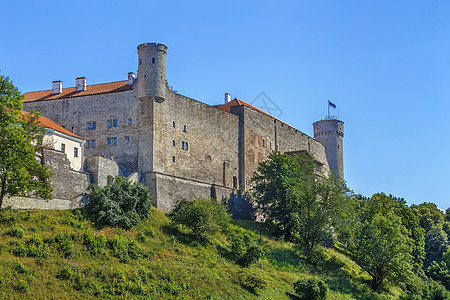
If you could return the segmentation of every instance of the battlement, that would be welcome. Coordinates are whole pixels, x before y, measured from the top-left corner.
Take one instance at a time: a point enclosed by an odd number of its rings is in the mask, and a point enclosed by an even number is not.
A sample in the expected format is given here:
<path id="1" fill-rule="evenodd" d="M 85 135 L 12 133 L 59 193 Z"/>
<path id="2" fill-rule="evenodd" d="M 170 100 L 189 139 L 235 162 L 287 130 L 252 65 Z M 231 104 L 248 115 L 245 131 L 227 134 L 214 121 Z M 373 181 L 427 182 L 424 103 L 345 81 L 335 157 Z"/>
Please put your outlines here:
<path id="1" fill-rule="evenodd" d="M 167 52 L 167 46 L 163 45 L 165 44 L 155 43 L 143 43 L 145 44 L 141 44 L 137 47 L 138 51 L 145 50 L 158 50 L 162 51 Z"/>

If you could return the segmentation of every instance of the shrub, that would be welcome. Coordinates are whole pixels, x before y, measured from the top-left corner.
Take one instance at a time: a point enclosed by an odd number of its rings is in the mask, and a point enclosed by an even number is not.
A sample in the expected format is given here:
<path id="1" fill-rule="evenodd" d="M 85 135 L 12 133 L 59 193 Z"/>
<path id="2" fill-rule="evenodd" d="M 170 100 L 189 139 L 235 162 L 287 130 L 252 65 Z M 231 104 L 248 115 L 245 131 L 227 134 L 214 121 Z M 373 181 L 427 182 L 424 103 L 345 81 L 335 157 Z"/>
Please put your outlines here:
<path id="1" fill-rule="evenodd" d="M 16 264 L 15 268 L 18 273 L 23 274 L 28 274 L 29 272 L 29 271 L 25 265 L 22 263 L 20 262 Z"/>
<path id="2" fill-rule="evenodd" d="M 97 256 L 103 252 L 107 244 L 107 240 L 105 236 L 103 234 L 97 235 L 96 236 L 87 231 L 83 233 L 82 238 L 82 242 L 86 249 L 86 250 L 90 252 L 92 256 Z"/>
<path id="3" fill-rule="evenodd" d="M 18 285 L 16 287 L 17 290 L 21 292 L 25 292 L 29 289 L 29 285 L 27 281 L 25 280 L 19 280 Z"/>
<path id="4" fill-rule="evenodd" d="M 20 226 L 11 226 L 9 231 L 7 232 L 11 237 L 22 238 L 24 234 L 24 229 Z"/>
<path id="5" fill-rule="evenodd" d="M 263 257 L 264 253 L 263 248 L 259 245 L 254 237 L 247 233 L 237 233 L 230 235 L 231 248 L 229 254 L 229 255 L 234 261 L 242 266 L 246 267 L 250 265 L 259 261 L 259 259 Z"/>
<path id="6" fill-rule="evenodd" d="M 108 244 L 113 253 L 115 257 L 119 258 L 121 262 L 126 263 L 131 259 L 136 259 L 140 257 L 143 251 L 141 245 L 136 241 L 128 241 L 120 236 L 116 235 L 108 241 Z"/>
<path id="7" fill-rule="evenodd" d="M 297 281 L 294 285 L 295 292 L 303 299 L 314 300 L 321 300 L 326 299 L 326 296 L 328 288 L 326 284 L 321 280 L 313 278 L 305 280 L 305 279 Z"/>
<path id="8" fill-rule="evenodd" d="M 230 216 L 227 212 L 227 208 L 222 204 L 212 199 L 201 199 L 190 201 L 184 200 L 178 203 L 175 208 L 173 214 L 173 220 L 174 222 L 188 227 L 194 237 L 206 240 L 210 239 L 212 235 L 225 230 L 228 226 L 231 220 Z"/>
<path id="9" fill-rule="evenodd" d="M 87 209 L 90 216 L 97 225 L 101 225 L 118 226 L 127 229 L 129 229 L 136 225 L 142 220 L 148 217 L 152 202 L 149 190 L 141 184 L 131 183 L 125 178 L 121 177 L 117 177 L 114 182 L 103 188 L 93 185 L 89 203 Z"/>
<path id="10" fill-rule="evenodd" d="M 242 270 L 238 273 L 238 279 L 240 284 L 245 288 L 251 292 L 255 294 L 258 294 L 260 289 L 264 288 L 267 284 L 267 283 L 260 275 L 253 271 L 246 269 Z"/>

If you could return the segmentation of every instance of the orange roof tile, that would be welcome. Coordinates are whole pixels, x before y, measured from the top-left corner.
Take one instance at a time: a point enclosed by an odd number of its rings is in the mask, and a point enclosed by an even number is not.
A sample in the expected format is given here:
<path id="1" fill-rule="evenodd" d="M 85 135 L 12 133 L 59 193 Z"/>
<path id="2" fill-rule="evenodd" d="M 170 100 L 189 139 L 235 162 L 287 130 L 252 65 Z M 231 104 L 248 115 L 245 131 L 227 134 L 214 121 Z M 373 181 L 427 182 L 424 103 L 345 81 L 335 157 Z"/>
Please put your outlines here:
<path id="1" fill-rule="evenodd" d="M 291 127 L 296 130 L 298 130 L 296 128 L 286 123 L 262 110 L 259 109 L 250 104 L 249 104 L 242 100 L 238 98 L 235 98 L 235 99 L 231 101 L 226 104 L 215 106 L 218 108 L 227 112 L 231 112 L 231 107 L 238 106 L 242 106 L 240 105 L 246 106 L 257 111 L 266 115 L 286 125 Z"/>
<path id="2" fill-rule="evenodd" d="M 58 131 L 67 135 L 81 139 L 83 139 L 83 138 L 74 134 L 68 130 L 61 126 L 55 122 L 45 117 L 41 116 L 39 116 L 39 125 L 44 127 Z M 29 115 L 30 113 L 23 111 L 21 112 L 25 115 Z"/>
<path id="3" fill-rule="evenodd" d="M 108 93 L 125 91 L 130 90 L 134 87 L 129 85 L 127 80 L 123 81 L 99 84 L 88 85 L 85 91 L 75 92 L 75 87 L 63 88 L 62 93 L 53 95 L 51 90 L 40 91 L 32 92 L 25 93 L 23 102 L 41 101 L 75 97 L 91 95 Z"/>

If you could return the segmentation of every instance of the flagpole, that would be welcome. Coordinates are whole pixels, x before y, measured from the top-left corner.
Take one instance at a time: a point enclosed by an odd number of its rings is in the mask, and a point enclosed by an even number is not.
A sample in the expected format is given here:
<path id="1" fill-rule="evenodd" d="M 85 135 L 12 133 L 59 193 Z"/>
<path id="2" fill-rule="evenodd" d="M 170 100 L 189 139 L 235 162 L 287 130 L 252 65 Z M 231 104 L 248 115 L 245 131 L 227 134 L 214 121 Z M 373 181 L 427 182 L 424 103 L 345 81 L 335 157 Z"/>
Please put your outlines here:
<path id="1" fill-rule="evenodd" d="M 328 110 L 328 119 L 330 119 L 330 109 L 329 106 L 330 108 L 329 102 L 329 98 L 328 100 L 327 106 Z"/>

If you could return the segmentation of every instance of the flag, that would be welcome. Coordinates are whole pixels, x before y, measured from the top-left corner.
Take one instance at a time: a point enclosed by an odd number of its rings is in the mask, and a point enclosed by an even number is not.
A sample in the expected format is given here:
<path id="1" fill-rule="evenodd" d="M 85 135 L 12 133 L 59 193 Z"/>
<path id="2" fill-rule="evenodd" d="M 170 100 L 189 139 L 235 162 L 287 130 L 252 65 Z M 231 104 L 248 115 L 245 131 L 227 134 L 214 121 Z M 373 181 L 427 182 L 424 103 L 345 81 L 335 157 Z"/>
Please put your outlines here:
<path id="1" fill-rule="evenodd" d="M 337 106 L 328 100 L 328 105 L 335 109 L 336 107 Z"/>

